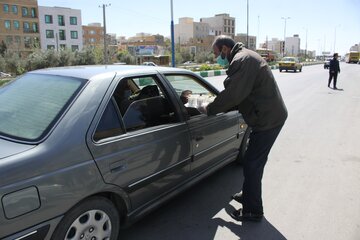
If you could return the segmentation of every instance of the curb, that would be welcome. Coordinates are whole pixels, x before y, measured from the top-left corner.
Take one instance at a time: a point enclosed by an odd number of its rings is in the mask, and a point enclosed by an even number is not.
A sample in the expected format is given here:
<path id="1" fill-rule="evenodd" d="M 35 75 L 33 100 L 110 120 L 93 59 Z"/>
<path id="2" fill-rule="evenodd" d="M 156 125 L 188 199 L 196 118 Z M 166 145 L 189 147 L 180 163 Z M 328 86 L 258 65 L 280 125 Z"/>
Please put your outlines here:
<path id="1" fill-rule="evenodd" d="M 197 74 L 201 76 L 202 77 L 210 77 L 217 76 L 226 75 L 226 70 L 213 70 L 209 71 L 205 71 L 195 72 Z"/>
<path id="2" fill-rule="evenodd" d="M 210 77 L 217 76 L 226 75 L 226 70 L 213 70 L 209 71 L 205 71 L 195 72 L 196 74 L 201 76 L 202 77 Z M 303 66 L 308 66 L 312 65 L 323 64 L 322 62 L 310 62 L 308 63 L 303 63 Z M 272 70 L 277 69 L 278 69 L 278 65 L 271 65 L 273 66 L 269 66 Z"/>

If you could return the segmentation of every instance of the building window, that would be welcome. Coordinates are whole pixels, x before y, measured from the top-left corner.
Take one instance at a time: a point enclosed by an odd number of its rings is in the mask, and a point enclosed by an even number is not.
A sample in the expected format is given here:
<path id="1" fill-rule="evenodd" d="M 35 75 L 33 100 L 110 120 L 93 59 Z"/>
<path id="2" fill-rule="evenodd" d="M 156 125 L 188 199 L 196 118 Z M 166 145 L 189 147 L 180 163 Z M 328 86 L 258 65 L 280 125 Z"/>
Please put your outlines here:
<path id="1" fill-rule="evenodd" d="M 16 14 L 18 13 L 18 9 L 17 5 L 12 5 L 12 11 L 15 15 Z"/>
<path id="2" fill-rule="evenodd" d="M 58 15 L 58 25 L 61 26 L 65 26 L 64 16 L 62 15 Z"/>
<path id="3" fill-rule="evenodd" d="M 20 41 L 20 36 L 15 36 L 15 43 L 18 43 L 19 44 L 21 40 Z"/>
<path id="4" fill-rule="evenodd" d="M 35 8 L 31 8 L 31 14 L 32 18 L 36 18 L 37 17 L 36 10 Z"/>
<path id="5" fill-rule="evenodd" d="M 96 31 L 94 30 L 90 30 L 89 33 L 91 35 L 95 35 L 96 33 Z"/>
<path id="6" fill-rule="evenodd" d="M 6 29 L 10 30 L 11 28 L 11 21 L 10 20 L 6 20 L 4 21 L 5 29 Z"/>
<path id="7" fill-rule="evenodd" d="M 62 40 L 66 40 L 65 31 L 66 30 L 59 30 L 59 39 Z"/>
<path id="8" fill-rule="evenodd" d="M 9 11 L 9 5 L 7 4 L 3 4 L 3 11 L 6 13 L 10 12 Z"/>
<path id="9" fill-rule="evenodd" d="M 23 22 L 23 28 L 24 32 L 29 32 L 30 30 L 30 24 L 27 22 Z"/>
<path id="10" fill-rule="evenodd" d="M 47 45 L 47 49 L 50 50 L 54 50 L 55 49 L 55 45 Z"/>
<path id="11" fill-rule="evenodd" d="M 235 20 L 232 20 L 232 26 L 235 26 Z"/>
<path id="12" fill-rule="evenodd" d="M 224 27 L 224 33 L 226 33 L 226 27 Z"/>
<path id="13" fill-rule="evenodd" d="M 79 50 L 79 46 L 77 45 L 72 45 L 71 47 L 72 51 L 75 51 Z"/>
<path id="14" fill-rule="evenodd" d="M 53 20 L 52 15 L 45 15 L 45 23 L 48 24 L 52 24 L 53 22 Z"/>
<path id="15" fill-rule="evenodd" d="M 26 7 L 22 7 L 22 16 L 24 17 L 28 16 L 28 8 Z"/>
<path id="16" fill-rule="evenodd" d="M 96 39 L 94 38 L 90 38 L 89 41 L 91 43 L 95 43 L 96 41 Z"/>
<path id="17" fill-rule="evenodd" d="M 71 39 L 78 39 L 78 32 L 76 31 L 71 31 Z"/>
<path id="18" fill-rule="evenodd" d="M 66 49 L 66 45 L 64 44 L 60 44 L 60 48 L 61 50 L 65 50 Z"/>
<path id="19" fill-rule="evenodd" d="M 77 17 L 70 17 L 70 25 L 77 25 Z"/>
<path id="20" fill-rule="evenodd" d="M 38 33 L 38 24 L 36 23 L 32 23 L 32 29 L 34 33 Z"/>
<path id="21" fill-rule="evenodd" d="M 13 37 L 11 36 L 6 36 L 6 44 L 11 45 L 13 42 Z"/>
<path id="22" fill-rule="evenodd" d="M 19 30 L 20 26 L 20 25 L 19 21 L 15 20 L 13 21 L 14 29 Z"/>
<path id="23" fill-rule="evenodd" d="M 224 25 L 226 25 L 226 19 L 224 19 Z"/>
<path id="24" fill-rule="evenodd" d="M 54 31 L 52 30 L 46 30 L 46 38 L 54 38 Z"/>
<path id="25" fill-rule="evenodd" d="M 24 44 L 25 48 L 31 48 L 31 38 L 27 36 L 28 37 L 24 37 Z"/>

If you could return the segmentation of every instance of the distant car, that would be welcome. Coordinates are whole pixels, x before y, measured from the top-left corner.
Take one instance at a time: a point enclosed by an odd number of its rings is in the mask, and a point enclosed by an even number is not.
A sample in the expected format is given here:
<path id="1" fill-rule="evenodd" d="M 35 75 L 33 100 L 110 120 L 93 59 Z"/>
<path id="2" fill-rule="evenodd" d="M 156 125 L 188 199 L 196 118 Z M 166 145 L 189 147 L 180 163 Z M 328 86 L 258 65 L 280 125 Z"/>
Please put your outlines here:
<path id="1" fill-rule="evenodd" d="M 324 62 L 324 69 L 328 69 L 330 66 L 330 60 L 332 59 L 326 59 Z"/>
<path id="2" fill-rule="evenodd" d="M 297 57 L 285 57 L 279 61 L 279 70 L 281 73 L 283 69 L 284 70 L 286 71 L 291 70 L 295 72 L 298 70 L 301 72 L 302 70 L 302 65 Z"/>
<path id="3" fill-rule="evenodd" d="M 213 116 L 206 116 L 206 106 L 219 94 L 218 90 L 198 75 L 188 70 L 174 68 L 121 65 L 85 66 L 45 69 L 26 73 L 0 89 L 0 240 L 24 239 L 55 240 L 102 239 L 113 240 L 118 239 L 119 229 L 133 222 L 192 185 L 233 161 L 241 161 L 247 148 L 250 131 L 239 111 L 231 111 Z M 180 97 L 185 91 L 192 92 L 185 104 Z M 192 114 L 189 108 L 199 110 Z"/>
<path id="4" fill-rule="evenodd" d="M 4 78 L 7 77 L 11 77 L 11 74 L 6 73 L 4 72 L 0 72 L 0 77 Z"/>
<path id="5" fill-rule="evenodd" d="M 187 61 L 182 64 L 187 65 L 191 65 L 196 63 L 192 61 L 191 61 Z"/>
<path id="6" fill-rule="evenodd" d="M 142 65 L 151 66 L 158 66 L 153 62 L 143 62 Z"/>

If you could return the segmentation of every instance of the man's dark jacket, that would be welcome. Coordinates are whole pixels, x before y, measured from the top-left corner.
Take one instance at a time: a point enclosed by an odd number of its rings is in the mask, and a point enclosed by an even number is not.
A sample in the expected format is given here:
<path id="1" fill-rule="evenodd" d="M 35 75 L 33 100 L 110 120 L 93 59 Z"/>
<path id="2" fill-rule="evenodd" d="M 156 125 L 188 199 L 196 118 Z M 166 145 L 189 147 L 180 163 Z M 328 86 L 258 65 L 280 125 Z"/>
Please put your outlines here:
<path id="1" fill-rule="evenodd" d="M 247 124 L 255 131 L 262 131 L 271 129 L 283 125 L 287 117 L 287 110 L 271 70 L 264 59 L 258 54 L 243 47 L 241 43 L 236 43 L 232 49 L 229 60 L 230 64 L 227 73 L 228 77 L 224 81 L 225 88 L 208 107 L 208 115 L 213 115 L 222 112 L 226 112 L 236 107 L 243 116 Z"/>
<path id="2" fill-rule="evenodd" d="M 336 58 L 332 58 L 334 59 L 330 60 L 329 68 L 329 72 L 332 73 L 336 73 L 334 74 L 340 73 L 340 69 L 339 62 Z"/>

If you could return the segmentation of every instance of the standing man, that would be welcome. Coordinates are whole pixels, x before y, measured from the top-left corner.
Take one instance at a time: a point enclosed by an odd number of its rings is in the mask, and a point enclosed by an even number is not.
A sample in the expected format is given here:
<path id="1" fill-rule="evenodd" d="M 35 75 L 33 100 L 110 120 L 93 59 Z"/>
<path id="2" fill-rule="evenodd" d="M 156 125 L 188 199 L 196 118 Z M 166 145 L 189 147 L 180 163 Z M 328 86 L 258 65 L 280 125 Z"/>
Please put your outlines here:
<path id="1" fill-rule="evenodd" d="M 330 62 L 329 71 L 329 77 L 328 86 L 330 89 L 330 85 L 333 77 L 334 80 L 333 83 L 333 89 L 336 90 L 337 90 L 336 84 L 337 82 L 337 76 L 339 72 L 340 74 L 340 70 L 338 58 L 338 53 L 334 53 L 333 58 Z"/>
<path id="2" fill-rule="evenodd" d="M 218 36 L 212 45 L 214 53 L 220 63 L 230 63 L 224 83 L 225 88 L 207 108 L 208 115 L 213 115 L 222 112 L 226 112 L 235 108 L 243 115 L 245 121 L 252 130 L 248 147 L 245 154 L 244 169 L 244 180 L 242 193 L 237 193 L 231 197 L 241 203 L 243 208 L 235 211 L 230 215 L 235 219 L 239 221 L 259 221 L 263 218 L 262 189 L 261 184 L 264 168 L 271 148 L 284 124 L 287 117 L 287 110 L 271 70 L 266 62 L 259 54 L 243 47 L 242 43 L 235 43 L 234 40 L 227 36 Z"/>

